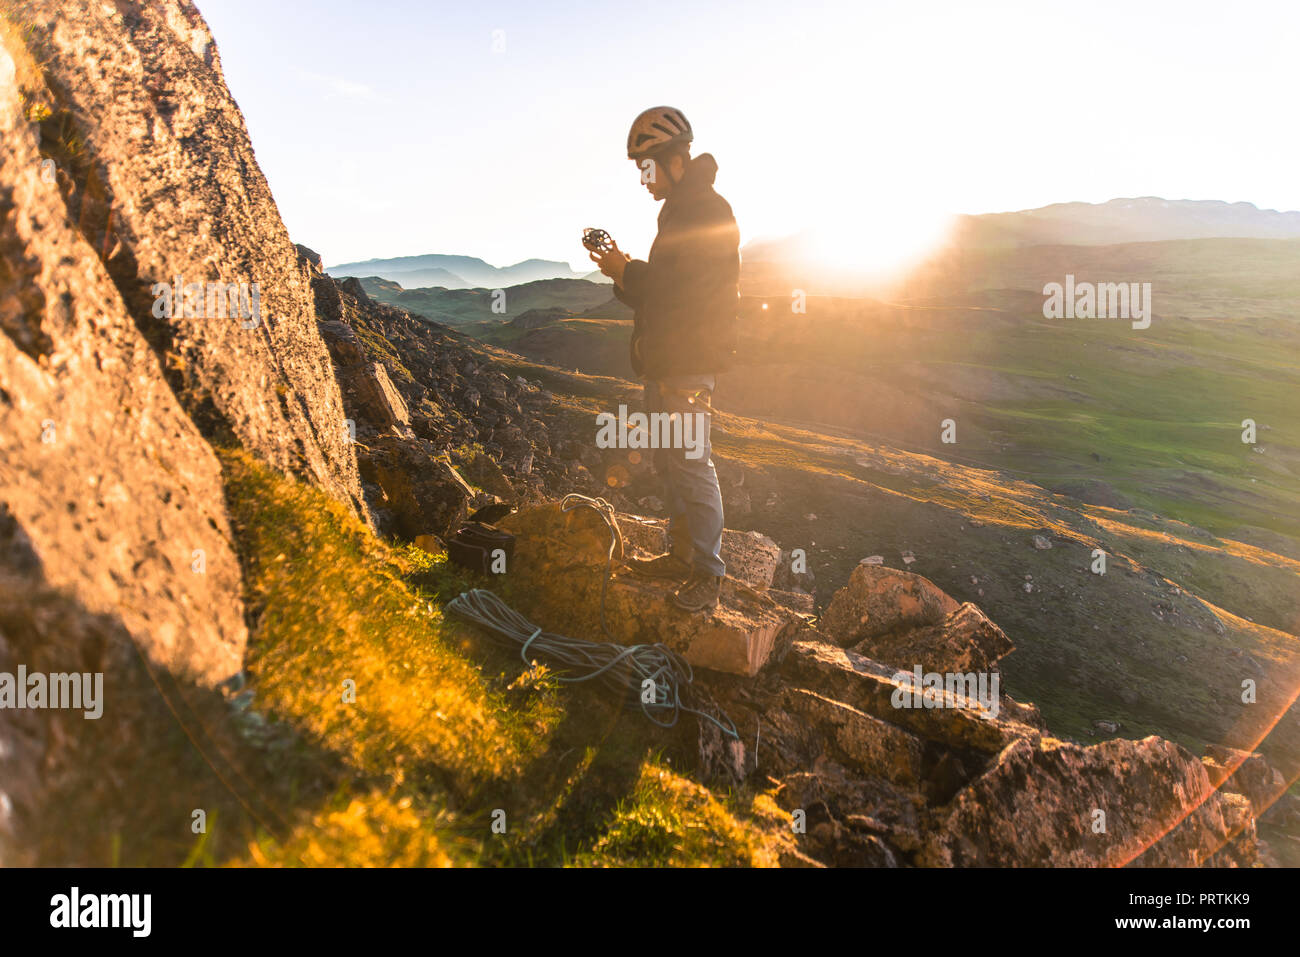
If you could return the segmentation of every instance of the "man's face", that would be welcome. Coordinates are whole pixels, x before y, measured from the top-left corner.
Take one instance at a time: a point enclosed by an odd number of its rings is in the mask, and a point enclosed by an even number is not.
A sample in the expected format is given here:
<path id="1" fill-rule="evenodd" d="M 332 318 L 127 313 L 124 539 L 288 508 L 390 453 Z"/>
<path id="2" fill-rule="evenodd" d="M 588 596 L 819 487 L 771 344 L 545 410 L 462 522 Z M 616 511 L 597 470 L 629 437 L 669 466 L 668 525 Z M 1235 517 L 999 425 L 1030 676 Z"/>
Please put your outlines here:
<path id="1" fill-rule="evenodd" d="M 674 183 L 680 179 L 684 168 L 683 160 L 679 153 L 667 159 L 648 158 L 636 162 L 639 178 L 643 179 L 645 188 L 656 201 L 662 201 L 671 193 Z"/>

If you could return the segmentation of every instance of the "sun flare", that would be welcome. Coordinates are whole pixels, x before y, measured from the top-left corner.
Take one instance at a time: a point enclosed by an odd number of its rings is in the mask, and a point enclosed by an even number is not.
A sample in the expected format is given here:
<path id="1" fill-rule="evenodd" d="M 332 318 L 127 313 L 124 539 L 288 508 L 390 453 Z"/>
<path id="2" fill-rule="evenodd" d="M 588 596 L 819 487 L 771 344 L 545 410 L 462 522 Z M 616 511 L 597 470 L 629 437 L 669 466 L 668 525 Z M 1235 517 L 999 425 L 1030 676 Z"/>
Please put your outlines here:
<path id="1" fill-rule="evenodd" d="M 920 215 L 913 211 L 903 212 L 876 211 L 859 216 L 827 217 L 801 234 L 798 249 L 802 256 L 824 269 L 865 278 L 888 278 L 905 270 L 939 247 L 951 232 L 953 217 L 944 214 Z"/>

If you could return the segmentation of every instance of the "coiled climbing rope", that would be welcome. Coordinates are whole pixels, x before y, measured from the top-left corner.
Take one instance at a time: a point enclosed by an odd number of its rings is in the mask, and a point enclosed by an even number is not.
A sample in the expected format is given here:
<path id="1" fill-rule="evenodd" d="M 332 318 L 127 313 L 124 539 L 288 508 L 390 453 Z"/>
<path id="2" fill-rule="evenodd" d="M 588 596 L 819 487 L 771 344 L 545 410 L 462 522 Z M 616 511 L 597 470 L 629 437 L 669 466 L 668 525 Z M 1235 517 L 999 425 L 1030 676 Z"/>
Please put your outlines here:
<path id="1" fill-rule="evenodd" d="M 507 605 L 489 589 L 475 589 L 459 595 L 446 605 L 447 611 L 483 627 L 508 645 L 517 646 L 524 664 L 531 666 L 530 650 L 564 673 L 556 675 L 559 681 L 569 683 L 595 681 L 622 695 L 633 693 L 647 719 L 665 729 L 675 726 L 682 712 L 709 720 L 729 737 L 739 738 L 734 725 L 724 713 L 721 721 L 706 712 L 689 707 L 683 700 L 683 693 L 694 680 L 691 665 L 662 643 L 625 645 L 614 642 L 605 619 L 606 596 L 616 551 L 622 540 L 612 505 L 603 499 L 572 493 L 561 499 L 562 512 L 578 507 L 590 507 L 600 513 L 612 532 L 601 596 L 600 615 L 602 631 L 609 641 L 602 642 L 580 639 L 545 631 Z"/>

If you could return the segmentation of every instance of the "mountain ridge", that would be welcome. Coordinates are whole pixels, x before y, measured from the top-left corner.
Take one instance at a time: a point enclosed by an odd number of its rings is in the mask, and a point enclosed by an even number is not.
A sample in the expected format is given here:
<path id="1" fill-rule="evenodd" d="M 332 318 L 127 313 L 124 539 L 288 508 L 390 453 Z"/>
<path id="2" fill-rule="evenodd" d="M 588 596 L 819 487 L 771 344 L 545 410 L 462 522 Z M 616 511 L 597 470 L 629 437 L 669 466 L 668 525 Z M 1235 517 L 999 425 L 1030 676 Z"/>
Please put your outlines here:
<path id="1" fill-rule="evenodd" d="M 939 246 L 962 248 L 978 248 L 1041 245 L 1103 245 L 1185 239 L 1240 238 L 1300 238 L 1300 211 L 1261 209 L 1251 203 L 1216 200 L 1169 200 L 1159 197 L 1120 197 L 1100 203 L 1064 202 L 1020 210 L 955 216 L 948 235 Z M 787 236 L 756 239 L 742 247 L 742 258 L 751 263 L 773 263 L 797 261 L 804 255 L 802 247 L 816 230 L 809 228 Z"/>
<path id="2" fill-rule="evenodd" d="M 378 258 L 327 266 L 326 273 L 337 278 L 374 276 L 398 282 L 408 289 L 441 285 L 447 288 L 497 288 L 533 281 L 556 278 L 575 279 L 584 277 L 564 262 L 531 258 L 503 267 L 494 266 L 477 257 L 448 254 L 421 254 L 391 258 Z"/>

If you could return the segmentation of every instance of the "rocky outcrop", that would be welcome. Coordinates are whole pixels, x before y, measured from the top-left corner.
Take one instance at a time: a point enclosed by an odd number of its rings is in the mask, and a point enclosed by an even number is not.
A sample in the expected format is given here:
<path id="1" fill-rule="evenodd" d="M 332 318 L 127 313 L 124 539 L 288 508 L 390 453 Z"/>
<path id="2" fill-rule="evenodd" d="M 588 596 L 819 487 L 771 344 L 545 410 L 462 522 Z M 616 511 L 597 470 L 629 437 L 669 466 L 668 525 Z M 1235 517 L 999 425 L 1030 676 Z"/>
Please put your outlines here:
<path id="1" fill-rule="evenodd" d="M 392 449 L 394 438 L 409 446 L 413 437 L 429 444 L 414 443 L 423 456 L 451 456 L 454 464 L 485 478 L 480 488 L 507 501 L 530 502 L 551 497 L 550 488 L 595 489 L 593 478 L 579 479 L 570 462 L 557 455 L 550 442 L 552 431 L 567 430 L 564 416 L 540 417 L 554 402 L 550 393 L 494 370 L 481 348 L 456 336 L 450 330 L 364 297 L 354 280 L 337 281 L 322 274 L 312 280 L 320 328 L 342 386 L 346 416 L 353 424 L 361 470 L 366 473 L 369 450 L 381 445 Z M 376 508 L 385 508 L 382 491 L 372 485 L 365 492 Z"/>
<path id="2" fill-rule="evenodd" d="M 1016 701 L 995 684 L 997 660 L 1012 649 L 1005 635 L 972 603 L 959 604 L 920 576 L 867 565 L 832 601 L 842 630 L 836 635 L 791 620 L 770 629 L 784 611 L 750 583 L 728 580 L 719 609 L 711 615 L 687 616 L 669 607 L 665 584 L 642 578 L 623 565 L 622 559 L 663 549 L 663 522 L 621 514 L 606 602 L 607 638 L 598 615 L 611 542 L 609 528 L 593 509 L 552 505 L 522 510 L 499 523 L 518 538 L 501 588 L 517 609 L 545 630 L 623 644 L 662 641 L 702 669 L 696 676 L 710 703 L 735 721 L 741 739 L 728 742 L 712 724 L 699 722 L 702 767 L 725 780 L 765 775 L 795 822 L 800 854 L 808 861 L 837 866 L 1251 866 L 1259 856 L 1249 799 L 1216 789 L 1201 762 L 1177 744 L 1155 737 L 1085 747 L 1053 738 L 1034 707 Z M 738 534 L 730 540 L 757 552 L 733 563 L 737 570 L 771 569 L 762 538 Z M 922 690 L 912 669 L 916 666 L 960 679 L 986 677 Z M 846 637 L 858 639 L 855 649 L 839 647 Z"/>
<path id="3" fill-rule="evenodd" d="M 1155 737 L 1083 747 L 1051 738 L 1033 709 L 1002 695 L 995 712 L 983 703 L 945 693 L 934 697 L 931 707 L 910 705 L 906 675 L 849 650 L 815 640 L 799 640 L 753 689 L 728 689 L 716 698 L 755 749 L 746 756 L 746 771 L 765 775 L 775 785 L 778 802 L 807 829 L 799 837 L 801 851 L 811 859 L 835 866 L 1124 866 L 1250 866 L 1259 858 L 1249 801 L 1239 795 L 1216 792 L 1200 762 L 1179 745 Z"/>
<path id="4" fill-rule="evenodd" d="M 627 645 L 661 642 L 682 655 L 691 665 L 726 673 L 753 676 L 788 643 L 799 626 L 796 617 L 747 583 L 727 577 L 717 609 L 692 615 L 671 606 L 671 587 L 635 573 L 620 560 L 633 552 L 616 546 L 611 578 L 605 593 L 605 618 L 612 640 Z M 558 504 L 526 509 L 503 519 L 498 526 L 518 537 L 506 578 L 522 613 L 551 630 L 593 640 L 603 640 L 599 609 L 611 544 L 611 531 L 594 508 L 578 507 L 564 513 Z M 741 536 L 761 547 L 753 537 Z M 622 522 L 633 529 L 637 523 Z"/>
<path id="5" fill-rule="evenodd" d="M 10 541 L 22 538 L 34 559 L 23 567 L 71 595 L 90 611 L 117 616 L 144 652 L 160 665 L 211 682 L 239 670 L 245 637 L 238 565 L 232 552 L 219 463 L 164 381 L 160 365 L 94 251 L 69 223 L 70 213 L 58 186 L 44 177 L 34 129 L 22 114 L 15 84 L 0 85 L 0 317 L 0 508 Z M 0 77 L 23 50 L 0 52 Z"/>
<path id="6" fill-rule="evenodd" d="M 1155 736 L 1138 741 L 1112 741 L 1086 748 L 1057 741 L 1015 741 L 1000 754 L 990 768 L 932 815 L 934 830 L 925 840 L 916 862 L 928 866 L 1122 866 L 1140 857 L 1146 866 L 1198 866 L 1205 863 L 1233 837 L 1231 802 L 1213 792 L 1202 767 L 1184 748 Z"/>
<path id="7" fill-rule="evenodd" d="M 338 320 L 324 320 L 317 325 L 326 343 L 335 366 L 335 373 L 341 387 L 345 409 L 350 413 L 346 422 L 351 424 L 350 434 L 354 437 L 358 422 L 363 424 L 363 429 L 371 433 L 387 433 L 391 431 L 403 437 L 410 437 L 410 412 L 404 399 L 394 386 L 384 365 L 370 359 L 358 336 L 348 323 Z"/>
<path id="8" fill-rule="evenodd" d="M 837 643 L 846 646 L 886 636 L 895 631 L 937 624 L 944 616 L 957 610 L 959 604 L 927 579 L 915 574 L 878 565 L 861 564 L 853 570 L 848 584 L 834 595 L 821 620 L 822 631 Z"/>
<path id="9" fill-rule="evenodd" d="M 1263 755 L 1219 745 L 1209 745 L 1201 759 L 1211 784 L 1222 791 L 1240 794 L 1250 802 L 1253 817 L 1263 815 L 1285 793 L 1289 785 L 1284 775 L 1267 761 Z"/>
<path id="10" fill-rule="evenodd" d="M 126 727 L 141 690 L 124 676 L 140 661 L 209 687 L 241 669 L 246 637 L 239 564 L 233 552 L 219 462 L 166 382 L 158 357 L 141 332 L 95 250 L 76 227 L 59 181 L 44 163 L 21 83 L 37 82 L 25 49 L 0 35 L 0 673 L 101 673 L 101 719 Z M 0 861 L 7 860 L 6 839 L 21 839 L 24 825 L 40 812 L 52 786 L 82 761 L 77 752 L 78 737 L 88 723 L 78 711 L 18 709 L 10 702 L 0 710 Z"/>
<path id="11" fill-rule="evenodd" d="M 714 688 L 716 700 L 736 724 L 749 750 L 742 761 L 743 773 L 766 775 L 776 789 L 777 800 L 795 818 L 801 853 L 812 860 L 836 866 L 1251 866 L 1260 859 L 1250 800 L 1238 794 L 1216 789 L 1202 764 L 1181 746 L 1156 737 L 1084 747 L 1052 738 L 1036 709 L 997 691 L 985 697 L 944 689 L 919 699 L 909 670 L 815 638 L 816 629 L 793 643 L 782 661 L 773 663 L 754 686 Z M 976 606 L 964 605 L 910 632 L 922 658 L 928 648 L 940 654 L 931 660 L 963 671 L 991 661 L 989 651 L 960 651 L 964 642 L 986 645 L 989 624 Z M 914 607 L 923 620 L 949 604 L 945 596 L 928 592 Z M 842 607 L 879 608 L 865 603 L 860 582 L 832 599 Z M 921 592 L 929 583 L 891 576 L 891 584 Z"/>
<path id="12" fill-rule="evenodd" d="M 47 117 L 39 123 L 42 153 L 58 170 L 70 221 L 108 271 L 128 314 L 151 344 L 181 405 L 208 438 L 239 443 L 266 462 L 308 478 L 365 517 L 356 464 L 326 349 L 316 329 L 310 274 L 285 229 L 255 157 L 241 115 L 224 82 L 213 38 L 192 3 L 174 0 L 145 4 L 69 6 L 56 0 L 30 0 L 16 14 L 32 48 L 39 50 L 43 87 L 34 96 Z"/>
<path id="13" fill-rule="evenodd" d="M 379 530 L 413 540 L 424 535 L 445 539 L 466 517 L 472 507 L 498 500 L 494 493 L 485 494 L 472 487 L 447 458 L 435 435 L 416 435 L 406 395 L 395 385 L 384 361 L 377 361 L 375 349 L 364 344 L 352 323 L 373 306 L 353 279 L 339 283 L 322 273 L 313 278 L 319 319 L 318 326 L 333 360 L 352 437 L 356 440 L 357 460 L 369 508 Z M 412 401 L 426 402 L 428 391 L 412 381 L 407 388 Z M 395 372 L 410 381 L 410 373 L 392 357 L 384 356 Z M 496 488 L 512 499 L 514 491 L 507 484 Z"/>
<path id="14" fill-rule="evenodd" d="M 919 665 L 923 672 L 954 673 L 988 673 L 996 670 L 999 659 L 1013 651 L 1014 647 L 1003 631 L 987 617 L 979 607 L 967 601 L 936 623 L 916 628 L 903 628 L 887 634 L 865 639 L 852 647 L 857 651 L 881 661 L 910 668 Z"/>
<path id="15" fill-rule="evenodd" d="M 426 326 L 403 312 L 372 302 L 353 279 L 337 281 L 319 272 L 312 278 L 320 329 L 333 363 L 356 452 L 364 494 L 378 531 L 414 540 L 422 535 L 445 539 L 472 509 L 492 502 L 517 500 L 520 496 L 498 462 L 471 444 L 483 434 L 473 421 L 480 416 L 480 396 L 468 388 L 454 389 L 446 379 L 463 366 L 478 369 L 466 350 L 437 348 L 447 343 L 440 327 Z M 400 357 L 387 335 L 400 340 L 395 329 L 410 336 Z M 452 451 L 467 468 L 463 474 L 450 457 Z M 422 375 L 413 374 L 404 363 L 409 361 Z"/>

